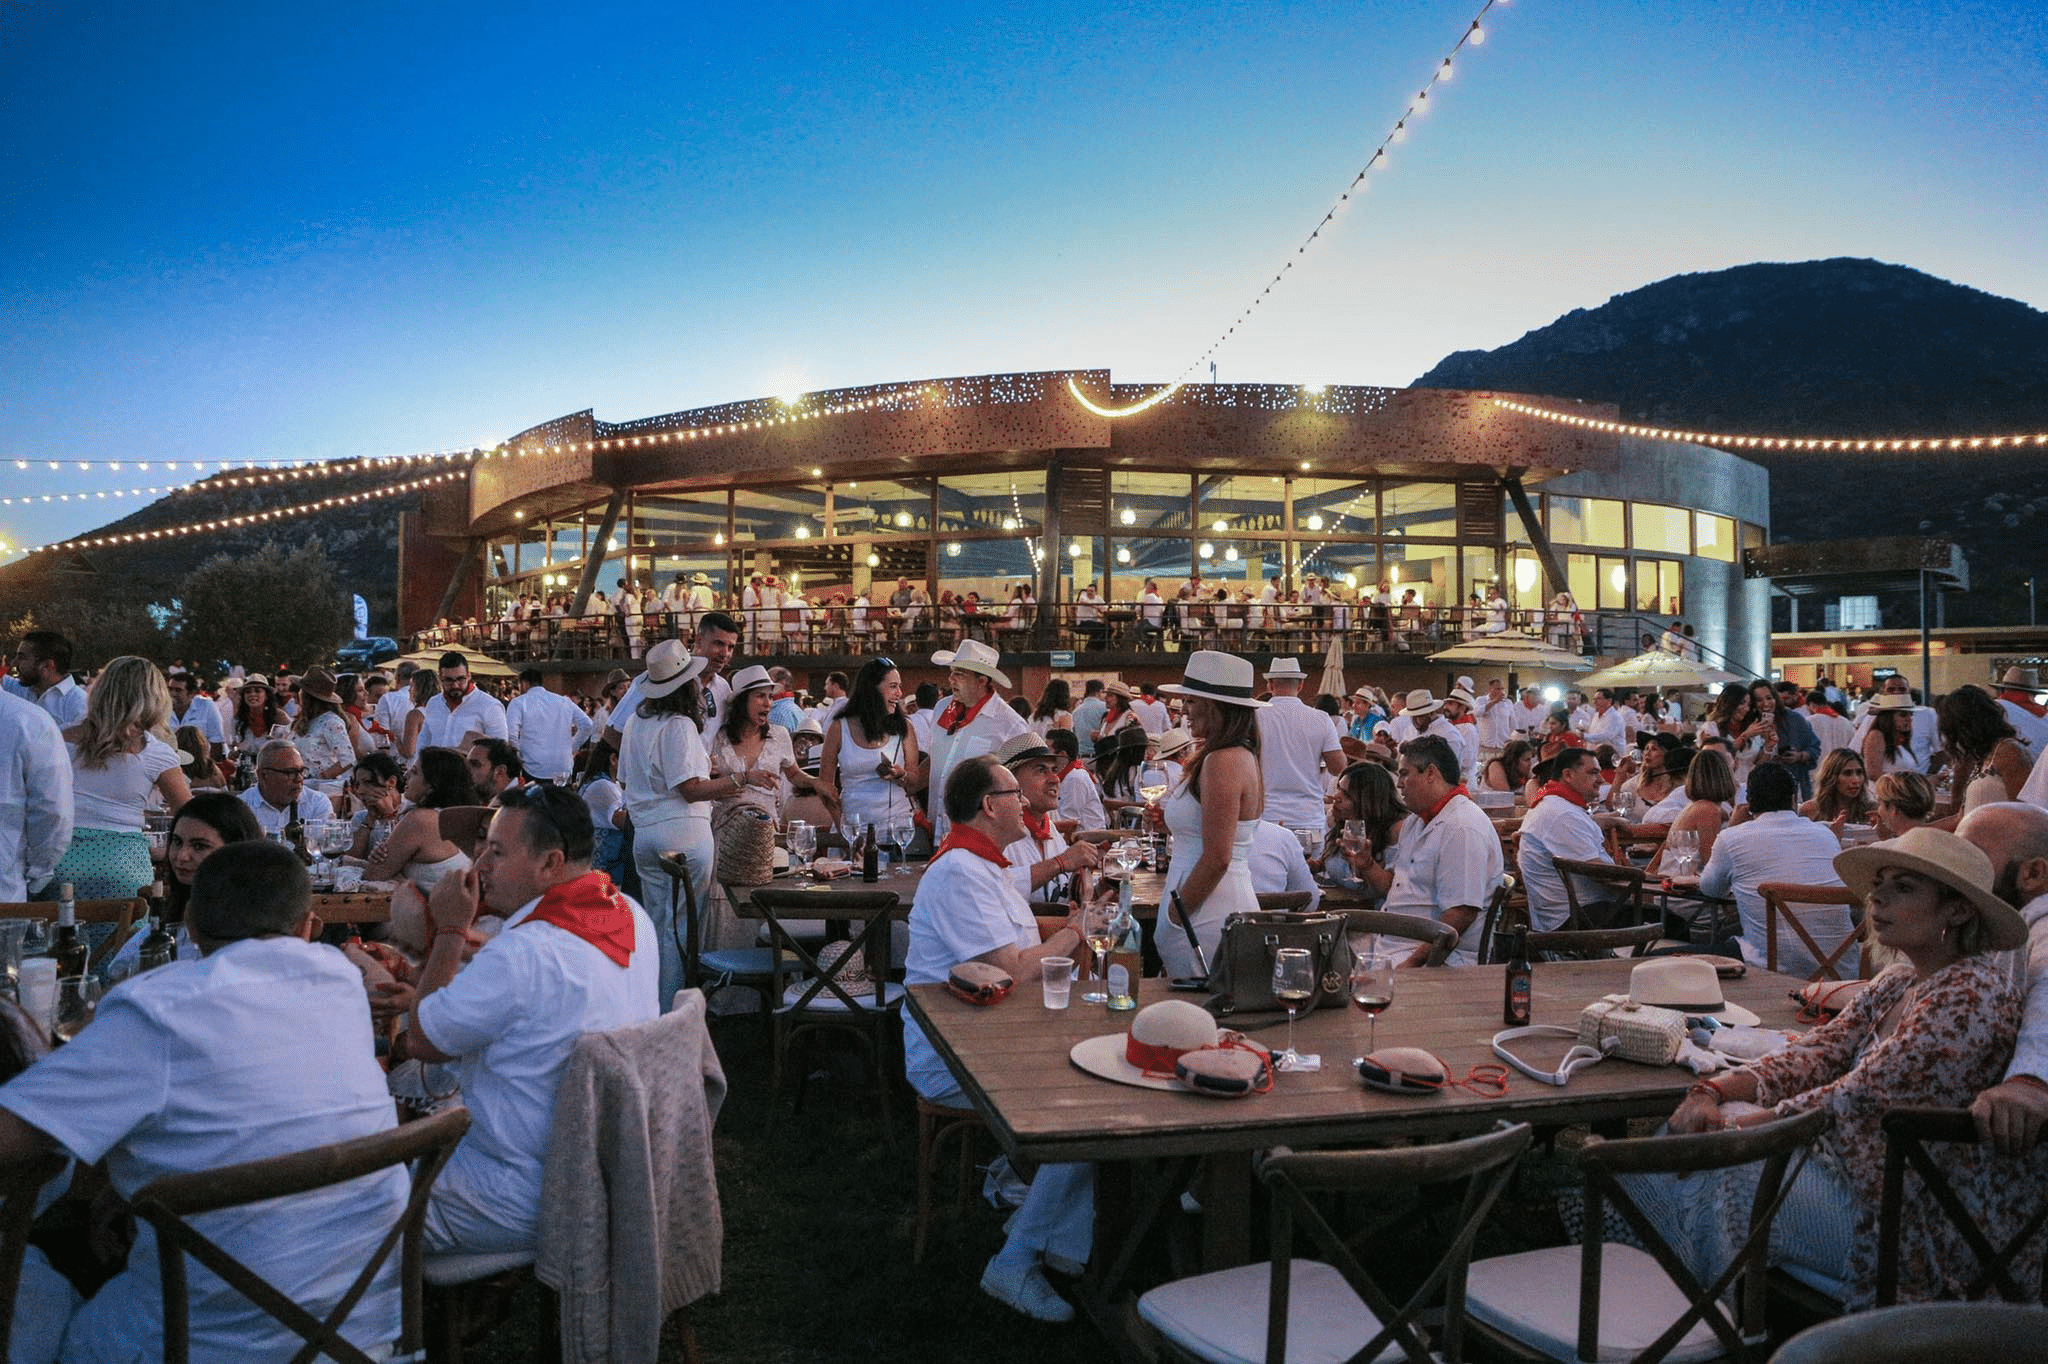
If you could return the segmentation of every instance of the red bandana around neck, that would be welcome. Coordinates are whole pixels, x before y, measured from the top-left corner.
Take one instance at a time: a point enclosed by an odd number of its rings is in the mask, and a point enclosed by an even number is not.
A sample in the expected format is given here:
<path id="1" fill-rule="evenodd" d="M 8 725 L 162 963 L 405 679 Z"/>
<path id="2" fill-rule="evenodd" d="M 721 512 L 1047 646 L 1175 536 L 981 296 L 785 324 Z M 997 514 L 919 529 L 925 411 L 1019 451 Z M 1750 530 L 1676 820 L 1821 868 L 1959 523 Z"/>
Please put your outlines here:
<path id="1" fill-rule="evenodd" d="M 993 689 L 970 709 L 963 708 L 956 697 L 949 699 L 947 710 L 940 717 L 938 723 L 940 728 L 949 734 L 956 733 L 974 720 L 995 695 Z"/>
<path id="2" fill-rule="evenodd" d="M 1011 865 L 1001 851 L 985 833 L 969 825 L 954 824 L 933 855 L 933 860 L 953 849 L 963 850 L 1003 868 L 1007 868 Z"/>
<path id="3" fill-rule="evenodd" d="M 1028 808 L 1021 812 L 1028 833 L 1037 843 L 1042 845 L 1051 839 L 1051 812 L 1041 815 L 1034 815 Z"/>
<path id="4" fill-rule="evenodd" d="M 1469 788 L 1462 783 L 1445 794 L 1443 798 L 1428 810 L 1419 812 L 1421 820 L 1425 825 L 1432 821 L 1452 800 L 1461 795 L 1469 797 Z"/>
<path id="5" fill-rule="evenodd" d="M 1584 808 L 1588 807 L 1589 801 L 1582 798 L 1568 786 L 1560 781 L 1553 780 L 1545 785 L 1530 806 L 1531 810 L 1544 799 L 1553 795 L 1562 796 L 1572 803 Z"/>
<path id="6" fill-rule="evenodd" d="M 2029 692 L 2002 689 L 1999 694 L 1999 699 L 2015 705 L 2036 718 L 2048 717 L 2048 708 L 2036 703 Z"/>
<path id="7" fill-rule="evenodd" d="M 630 907 L 604 872 L 595 870 L 548 888 L 533 913 L 522 924 L 538 922 L 551 924 L 589 943 L 622 969 L 628 966 L 635 943 L 635 926 Z"/>

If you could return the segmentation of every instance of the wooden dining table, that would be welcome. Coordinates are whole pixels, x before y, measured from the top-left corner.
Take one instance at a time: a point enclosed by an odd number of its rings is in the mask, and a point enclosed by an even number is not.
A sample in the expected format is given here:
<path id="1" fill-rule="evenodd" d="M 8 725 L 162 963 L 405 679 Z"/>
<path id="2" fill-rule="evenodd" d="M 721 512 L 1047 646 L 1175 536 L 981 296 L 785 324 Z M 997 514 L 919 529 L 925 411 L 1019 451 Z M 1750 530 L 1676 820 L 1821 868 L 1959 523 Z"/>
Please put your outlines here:
<path id="1" fill-rule="evenodd" d="M 1101 1161 L 1096 1252 L 1081 1290 L 1089 1310 L 1116 1340 L 1128 1316 L 1117 1305 L 1141 1241 L 1172 1186 L 1177 1189 L 1197 1160 L 1204 1165 L 1202 1259 L 1209 1268 L 1245 1262 L 1249 1251 L 1253 1153 L 1273 1146 L 1322 1147 L 1469 1134 L 1501 1120 L 1556 1126 L 1663 1115 L 1674 1109 L 1695 1077 L 1681 1066 L 1648 1067 L 1614 1059 L 1577 1071 L 1562 1088 L 1511 1071 L 1502 1095 L 1452 1088 L 1425 1095 L 1393 1095 L 1364 1088 L 1353 1061 L 1367 1050 L 1367 1019 L 1340 1005 L 1320 1008 L 1297 1023 L 1296 1049 L 1322 1059 L 1317 1072 L 1279 1074 L 1270 1093 L 1228 1101 L 1115 1083 L 1074 1066 L 1069 1049 L 1092 1035 L 1125 1032 L 1133 1015 L 1075 1003 L 1066 1010 L 1047 1010 L 1035 982 L 1023 983 L 994 1008 L 967 1006 L 939 986 L 912 986 L 907 1006 L 1011 1158 L 1038 1162 Z M 1503 967 L 1402 970 L 1392 1006 L 1379 1019 L 1388 1046 L 1420 1047 L 1443 1060 L 1453 1077 L 1465 1077 L 1475 1065 L 1497 1062 L 1489 1043 L 1501 1024 Z M 1538 964 L 1533 974 L 1533 1021 L 1573 1026 L 1585 1003 L 1628 989 L 1630 960 Z M 1756 1011 L 1765 1027 L 1797 1029 L 1794 978 L 1752 968 L 1743 979 L 1724 982 L 1726 998 Z M 1230 1020 L 1273 1051 L 1285 1045 L 1285 1015 L 1264 1014 Z M 1538 1068 L 1556 1065 L 1570 1041 L 1526 1038 L 1516 1052 Z M 1140 1005 L 1171 996 L 1165 980 L 1142 981 Z"/>

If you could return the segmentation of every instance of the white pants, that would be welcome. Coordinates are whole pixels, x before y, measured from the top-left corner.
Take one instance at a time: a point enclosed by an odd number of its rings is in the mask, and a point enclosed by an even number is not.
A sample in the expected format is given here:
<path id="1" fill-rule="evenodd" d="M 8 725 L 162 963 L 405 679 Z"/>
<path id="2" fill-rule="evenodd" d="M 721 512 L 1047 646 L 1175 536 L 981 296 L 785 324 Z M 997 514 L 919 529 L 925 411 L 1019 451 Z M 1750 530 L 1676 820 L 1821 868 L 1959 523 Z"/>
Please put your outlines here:
<path id="1" fill-rule="evenodd" d="M 1007 1249 L 1028 1250 L 1043 1258 L 1047 1253 L 1075 1264 L 1086 1264 L 1091 1253 L 1094 1215 L 1095 1167 L 1091 1162 L 1040 1165 L 1031 1182 L 1024 1202 L 1009 1223 Z M 942 1089 L 919 1084 L 915 1075 L 912 1083 L 929 1102 L 971 1108 L 971 1102 L 956 1084 Z"/>
<path id="2" fill-rule="evenodd" d="M 715 844 L 708 815 L 704 818 L 687 817 L 639 827 L 635 829 L 634 860 L 641 881 L 642 903 L 656 929 L 660 965 L 659 996 L 665 1013 L 683 984 L 683 960 L 678 936 L 683 909 L 673 891 L 673 882 L 659 860 L 664 853 L 679 853 L 687 859 L 700 920 L 711 910 L 710 892 L 715 870 Z"/>

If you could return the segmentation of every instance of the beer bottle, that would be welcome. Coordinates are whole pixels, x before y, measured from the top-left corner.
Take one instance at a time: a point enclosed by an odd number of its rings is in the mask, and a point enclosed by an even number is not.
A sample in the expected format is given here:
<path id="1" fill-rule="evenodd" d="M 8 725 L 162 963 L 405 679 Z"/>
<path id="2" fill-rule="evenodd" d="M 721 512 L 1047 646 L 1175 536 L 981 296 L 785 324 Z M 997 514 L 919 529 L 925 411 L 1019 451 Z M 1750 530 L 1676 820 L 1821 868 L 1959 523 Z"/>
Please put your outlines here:
<path id="1" fill-rule="evenodd" d="M 870 822 L 865 827 L 860 846 L 861 875 L 863 882 L 871 884 L 878 882 L 879 872 L 879 841 L 874 824 Z"/>
<path id="2" fill-rule="evenodd" d="M 1517 929 L 1514 934 L 1504 981 L 1503 1024 L 1512 1027 L 1529 1025 L 1532 1015 L 1532 972 L 1526 949 L 1526 929 Z"/>
<path id="3" fill-rule="evenodd" d="M 58 915 L 50 953 L 57 963 L 57 975 L 60 980 L 85 976 L 88 958 L 87 944 L 77 925 L 73 884 L 68 882 L 60 886 Z"/>

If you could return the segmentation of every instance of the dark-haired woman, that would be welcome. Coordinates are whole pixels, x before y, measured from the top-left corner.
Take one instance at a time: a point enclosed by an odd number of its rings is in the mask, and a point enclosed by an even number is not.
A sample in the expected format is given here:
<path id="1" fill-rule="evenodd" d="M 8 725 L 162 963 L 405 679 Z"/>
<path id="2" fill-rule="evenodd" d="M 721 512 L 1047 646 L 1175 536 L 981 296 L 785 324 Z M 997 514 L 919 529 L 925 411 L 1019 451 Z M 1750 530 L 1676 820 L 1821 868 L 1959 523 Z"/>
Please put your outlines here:
<path id="1" fill-rule="evenodd" d="M 264 832 L 247 804 L 230 792 L 209 792 L 196 795 L 180 807 L 171 827 L 165 861 L 166 919 L 177 926 L 178 960 L 196 960 L 198 952 L 181 926 L 193 879 L 199 864 L 214 851 L 226 844 L 262 840 Z M 143 932 L 132 933 L 109 967 L 116 978 L 129 974 L 138 963 Z"/>
<path id="2" fill-rule="evenodd" d="M 1322 856 L 1322 873 L 1333 884 L 1363 893 L 1377 904 L 1392 884 L 1391 854 L 1401 824 L 1409 812 L 1400 799 L 1395 778 L 1384 766 L 1363 760 L 1349 765 L 1339 777 Z M 1365 840 L 1345 838 L 1346 823 L 1355 820 L 1366 823 Z"/>
<path id="3" fill-rule="evenodd" d="M 282 737 L 289 718 L 268 679 L 260 674 L 251 674 L 244 681 L 239 693 L 235 714 L 227 736 L 230 746 L 247 751 L 253 756 L 255 749 L 270 737 Z"/>
<path id="4" fill-rule="evenodd" d="M 396 760 L 386 753 L 370 753 L 358 760 L 349 782 L 349 796 L 353 804 L 360 807 L 351 818 L 354 829 L 349 855 L 366 861 L 378 852 L 397 826 L 405 808 L 404 790 L 405 773 Z"/>
<path id="5" fill-rule="evenodd" d="M 902 711 L 903 689 L 899 671 L 888 659 L 872 659 L 857 672 L 846 704 L 827 730 L 819 770 L 819 782 L 826 793 L 835 793 L 841 827 L 864 828 L 871 823 L 881 832 L 894 823 L 911 819 L 914 807 L 904 784 L 906 775 L 917 770 L 919 760 L 916 736 Z"/>
<path id="6" fill-rule="evenodd" d="M 1161 687 L 1161 691 L 1185 697 L 1190 728 L 1199 746 L 1182 779 L 1162 805 L 1162 815 L 1174 841 L 1167 893 L 1178 892 L 1180 913 L 1184 913 L 1206 961 L 1214 963 L 1224 921 L 1230 913 L 1257 911 L 1257 899 L 1246 861 L 1265 805 L 1256 712 L 1266 705 L 1253 697 L 1255 678 L 1250 662 L 1215 650 L 1192 653 L 1182 682 Z M 1169 978 L 1203 975 L 1176 912 L 1167 908 L 1156 939 Z"/>
<path id="7" fill-rule="evenodd" d="M 424 896 L 444 875 L 464 871 L 472 864 L 467 854 L 440 833 L 440 810 L 477 803 L 476 793 L 463 757 L 452 749 L 430 747 L 423 749 L 404 790 L 412 806 L 366 858 L 365 880 L 381 881 L 408 879 Z"/>
<path id="8" fill-rule="evenodd" d="M 1071 690 L 1070 684 L 1065 679 L 1055 678 L 1048 682 L 1036 706 L 1027 719 L 1034 733 L 1041 737 L 1054 728 L 1072 729 L 1073 724 Z"/>
<path id="9" fill-rule="evenodd" d="M 715 846 L 710 819 L 713 801 L 730 798 L 746 787 L 745 778 L 735 773 L 714 779 L 699 727 L 702 690 L 697 680 L 709 660 L 689 653 L 679 640 L 663 640 L 649 650 L 637 708 L 624 722 L 619 771 L 635 833 L 634 859 L 644 893 L 642 903 L 655 924 L 660 959 L 659 998 L 665 1012 L 683 983 L 683 966 L 677 931 L 681 908 L 672 879 L 659 860 L 666 853 L 680 854 L 688 863 L 696 905 L 708 906 L 715 867 Z"/>
<path id="10" fill-rule="evenodd" d="M 1487 763 L 1482 774 L 1482 786 L 1487 790 L 1521 792 L 1532 778 L 1536 751 L 1534 745 L 1523 739 L 1513 739 L 1505 746 L 1499 755 Z"/>
<path id="11" fill-rule="evenodd" d="M 2015 801 L 2033 766 L 2004 710 L 1989 694 L 1975 686 L 1964 686 L 1942 698 L 1936 709 L 1940 739 L 1954 772 L 1956 788 L 1962 795 L 1959 811 L 1965 813 L 1984 803 Z M 1940 827 L 1952 827 L 1953 821 L 1945 820 Z"/>

